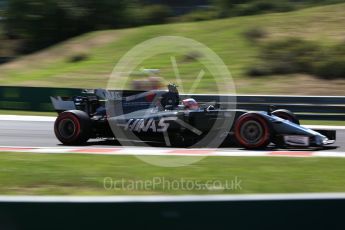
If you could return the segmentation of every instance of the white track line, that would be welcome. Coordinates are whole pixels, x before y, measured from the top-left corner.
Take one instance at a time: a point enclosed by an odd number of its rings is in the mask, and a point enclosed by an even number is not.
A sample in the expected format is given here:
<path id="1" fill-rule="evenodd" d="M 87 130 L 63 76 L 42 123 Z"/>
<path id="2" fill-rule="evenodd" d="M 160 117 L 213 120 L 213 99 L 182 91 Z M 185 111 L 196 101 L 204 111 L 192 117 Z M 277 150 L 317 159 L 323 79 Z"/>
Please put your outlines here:
<path id="1" fill-rule="evenodd" d="M 0 146 L 0 152 L 13 152 L 36 153 L 40 154 L 44 153 L 53 154 L 80 154 L 103 155 L 125 155 L 148 156 L 211 156 L 234 157 L 291 157 L 295 158 L 304 157 L 316 157 L 345 158 L 345 152 L 334 152 L 312 151 L 243 151 L 237 150 L 215 149 L 188 149 L 178 148 L 174 149 L 162 148 L 144 148 L 122 147 L 106 148 L 84 147 L 28 147 L 6 146 Z"/>
<path id="2" fill-rule="evenodd" d="M 35 116 L 17 115 L 0 115 L 0 120 L 3 121 L 31 121 L 35 122 L 46 121 L 48 122 L 55 121 L 56 117 L 48 116 Z"/>

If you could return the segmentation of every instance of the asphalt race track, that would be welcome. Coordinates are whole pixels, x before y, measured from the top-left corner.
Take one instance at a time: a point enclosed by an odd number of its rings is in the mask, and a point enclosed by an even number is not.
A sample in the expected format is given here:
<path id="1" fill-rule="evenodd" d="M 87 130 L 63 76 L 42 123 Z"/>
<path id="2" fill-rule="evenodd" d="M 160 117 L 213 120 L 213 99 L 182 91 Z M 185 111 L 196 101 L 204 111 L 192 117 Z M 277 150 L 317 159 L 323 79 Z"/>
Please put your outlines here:
<path id="1" fill-rule="evenodd" d="M 51 118 L 46 120 L 42 121 L 38 119 L 36 120 L 34 119 L 29 121 L 21 120 L 12 120 L 0 119 L 0 146 L 8 146 L 41 147 L 57 147 L 62 146 L 56 138 L 53 131 L 53 125 L 54 123 Z M 337 130 L 337 140 L 335 144 L 330 146 L 331 148 L 323 150 L 321 151 L 330 151 L 345 152 L 345 129 L 340 129 L 342 130 Z M 106 147 L 112 147 L 117 143 L 112 143 L 100 141 L 93 141 L 89 144 L 94 148 Z M 230 148 L 232 149 L 241 151 L 245 151 L 238 148 Z"/>

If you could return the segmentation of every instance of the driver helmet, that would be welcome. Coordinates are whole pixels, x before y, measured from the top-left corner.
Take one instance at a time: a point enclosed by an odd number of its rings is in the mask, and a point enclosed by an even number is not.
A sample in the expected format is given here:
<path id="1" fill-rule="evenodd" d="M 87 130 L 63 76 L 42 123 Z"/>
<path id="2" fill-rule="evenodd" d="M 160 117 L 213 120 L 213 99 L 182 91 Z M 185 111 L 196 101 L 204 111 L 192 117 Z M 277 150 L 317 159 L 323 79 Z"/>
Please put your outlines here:
<path id="1" fill-rule="evenodd" d="M 192 98 L 187 98 L 189 99 L 184 99 L 182 102 L 186 109 L 194 110 L 199 109 L 199 105 L 196 101 L 196 100 Z"/>

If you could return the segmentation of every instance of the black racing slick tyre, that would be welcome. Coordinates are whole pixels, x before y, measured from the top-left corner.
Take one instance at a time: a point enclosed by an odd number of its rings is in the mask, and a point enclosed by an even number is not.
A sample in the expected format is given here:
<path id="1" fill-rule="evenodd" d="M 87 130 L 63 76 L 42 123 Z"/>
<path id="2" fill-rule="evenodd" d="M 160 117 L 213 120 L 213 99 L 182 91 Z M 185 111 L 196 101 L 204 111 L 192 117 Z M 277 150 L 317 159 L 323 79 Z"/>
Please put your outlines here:
<path id="1" fill-rule="evenodd" d="M 54 131 L 57 138 L 60 142 L 66 145 L 81 145 L 86 143 L 90 137 L 91 128 L 90 120 L 89 116 L 85 112 L 76 110 L 66 111 L 60 114 L 57 118 L 54 125 Z"/>
<path id="2" fill-rule="evenodd" d="M 258 114 L 254 113 L 248 113 L 241 115 L 238 119 L 235 124 L 235 129 L 234 129 L 236 141 L 237 141 L 239 145 L 247 149 L 261 149 L 266 147 L 271 141 L 271 137 L 269 125 L 267 121 L 263 117 Z"/>
<path id="3" fill-rule="evenodd" d="M 288 110 L 284 109 L 278 109 L 280 110 L 276 110 L 272 112 L 272 115 L 276 116 L 280 118 L 284 119 L 296 124 L 300 125 L 300 124 L 299 120 L 295 114 Z"/>

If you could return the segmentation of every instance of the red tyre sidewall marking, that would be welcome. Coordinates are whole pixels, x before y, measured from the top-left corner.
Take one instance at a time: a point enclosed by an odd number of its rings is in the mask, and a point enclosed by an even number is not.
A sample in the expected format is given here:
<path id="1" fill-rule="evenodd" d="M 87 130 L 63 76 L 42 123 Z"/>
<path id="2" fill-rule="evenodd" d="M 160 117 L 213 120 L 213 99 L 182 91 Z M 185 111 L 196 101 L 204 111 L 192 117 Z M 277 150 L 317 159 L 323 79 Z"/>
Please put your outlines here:
<path id="1" fill-rule="evenodd" d="M 242 146 L 250 148 L 255 148 L 260 146 L 270 138 L 269 128 L 267 124 L 267 121 L 259 115 L 255 114 L 243 114 L 237 121 L 235 127 L 235 135 L 236 139 Z M 247 121 L 249 121 L 250 120 L 254 120 L 258 122 L 262 126 L 264 130 L 264 134 L 262 137 L 260 142 L 254 145 L 249 144 L 241 138 L 240 129 L 243 124 Z"/>
<path id="2" fill-rule="evenodd" d="M 81 131 L 80 126 L 80 122 L 76 116 L 74 114 L 70 113 L 66 113 L 59 116 L 56 121 L 57 122 L 60 124 L 60 122 L 66 119 L 69 119 L 73 121 L 76 130 L 74 131 L 73 136 L 72 138 L 67 141 L 70 142 L 74 140 L 79 136 Z M 55 134 L 56 133 L 60 136 L 61 136 L 59 132 L 58 127 L 60 125 L 58 125 L 54 127 Z M 64 137 L 63 139 L 65 139 Z"/>

